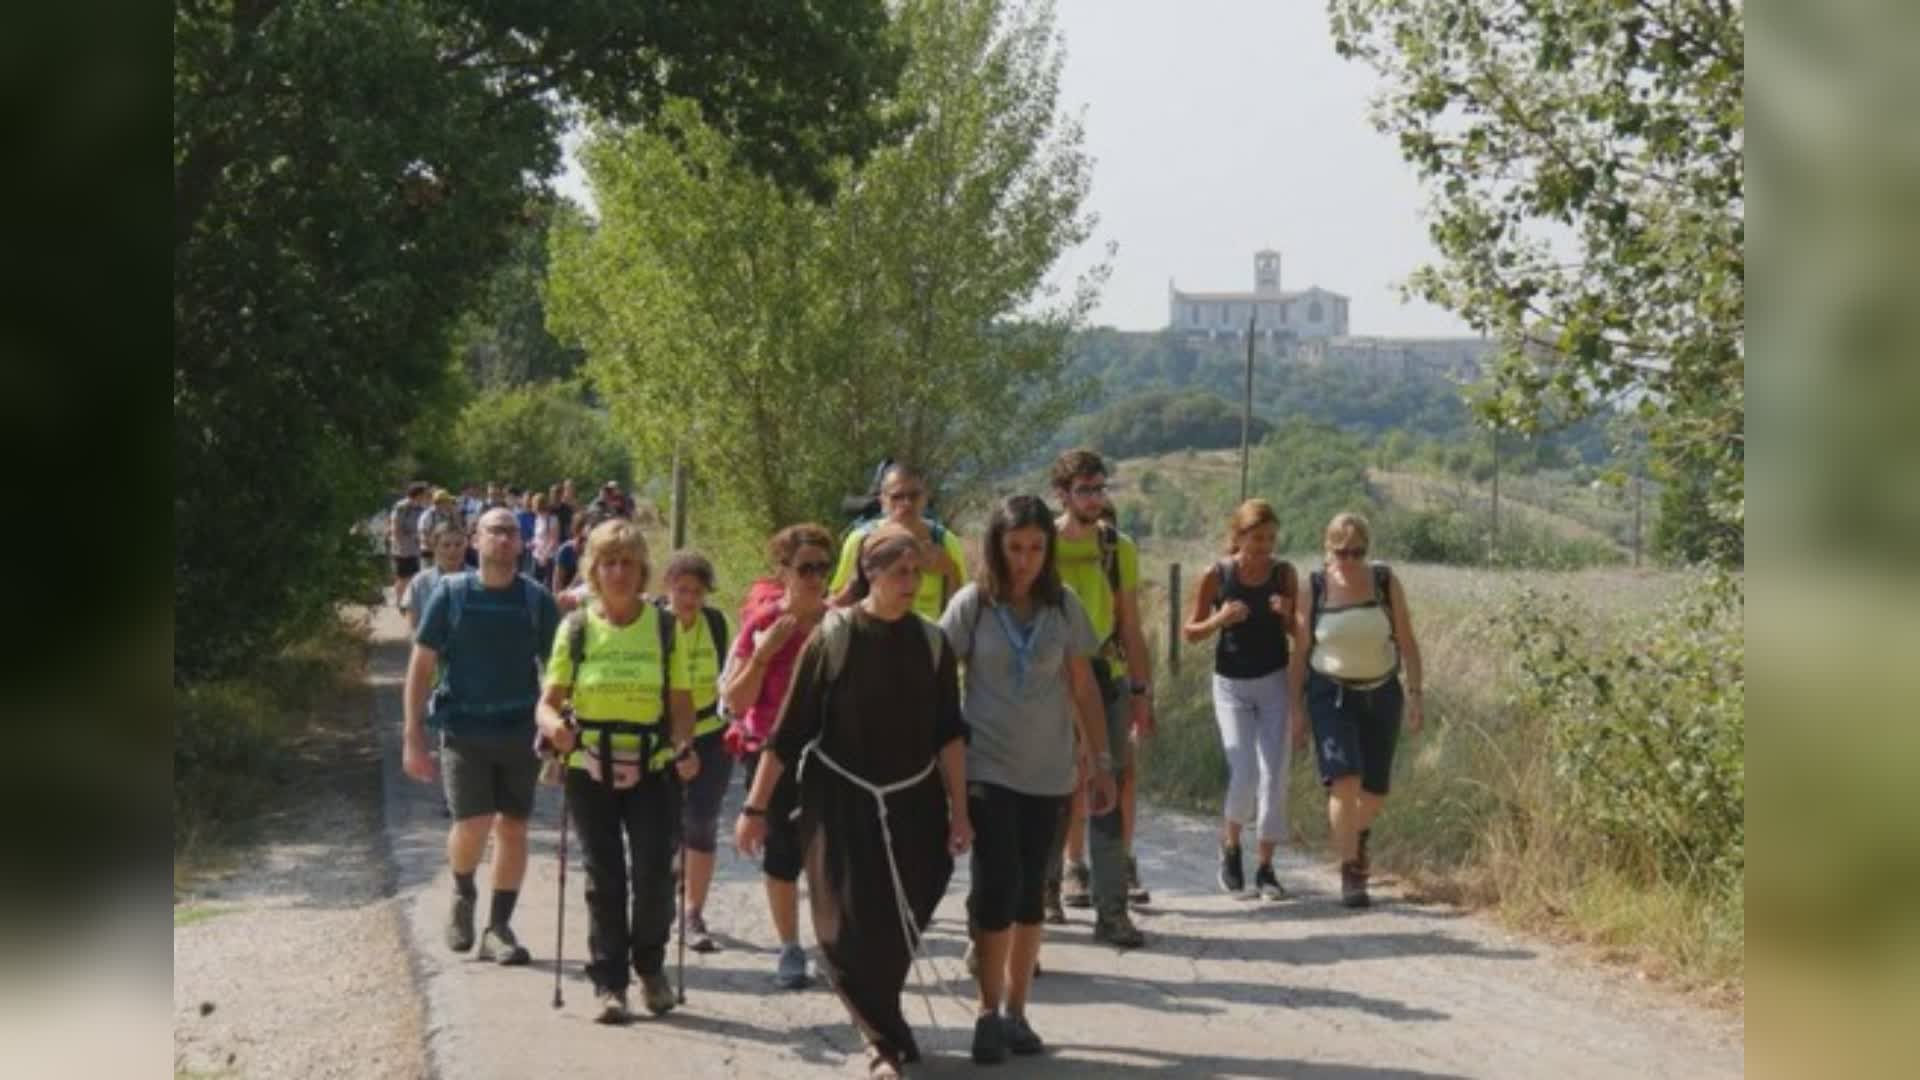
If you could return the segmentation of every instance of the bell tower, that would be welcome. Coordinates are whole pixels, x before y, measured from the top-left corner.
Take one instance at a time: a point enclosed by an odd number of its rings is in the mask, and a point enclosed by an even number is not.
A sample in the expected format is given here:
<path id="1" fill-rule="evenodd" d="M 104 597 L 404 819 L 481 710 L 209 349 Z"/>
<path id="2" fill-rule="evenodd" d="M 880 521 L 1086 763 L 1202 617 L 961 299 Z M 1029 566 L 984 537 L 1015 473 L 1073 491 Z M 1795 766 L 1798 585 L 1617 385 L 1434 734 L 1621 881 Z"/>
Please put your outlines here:
<path id="1" fill-rule="evenodd" d="M 1255 253 L 1255 292 L 1261 294 L 1278 294 L 1281 290 L 1281 257 L 1279 252 L 1269 249 L 1264 249 Z"/>

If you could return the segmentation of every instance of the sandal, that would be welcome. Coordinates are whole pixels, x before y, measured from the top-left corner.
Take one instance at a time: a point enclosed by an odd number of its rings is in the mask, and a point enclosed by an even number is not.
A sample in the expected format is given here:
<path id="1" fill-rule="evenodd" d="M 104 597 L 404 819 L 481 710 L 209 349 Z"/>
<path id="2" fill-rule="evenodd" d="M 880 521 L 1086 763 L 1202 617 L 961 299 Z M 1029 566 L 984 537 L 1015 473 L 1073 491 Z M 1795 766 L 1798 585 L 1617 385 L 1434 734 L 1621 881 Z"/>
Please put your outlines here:
<path id="1" fill-rule="evenodd" d="M 870 1080 L 899 1080 L 903 1075 L 899 1062 L 894 1056 L 878 1047 L 869 1045 L 867 1052 L 867 1074 Z"/>

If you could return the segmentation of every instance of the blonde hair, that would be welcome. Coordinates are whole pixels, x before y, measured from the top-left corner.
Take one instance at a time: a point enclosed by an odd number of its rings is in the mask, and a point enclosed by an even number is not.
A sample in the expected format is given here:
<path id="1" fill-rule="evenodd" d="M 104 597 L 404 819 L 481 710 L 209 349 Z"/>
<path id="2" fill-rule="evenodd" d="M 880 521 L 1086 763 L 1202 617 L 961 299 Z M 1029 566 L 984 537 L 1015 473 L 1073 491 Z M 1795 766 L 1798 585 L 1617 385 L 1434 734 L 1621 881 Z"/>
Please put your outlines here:
<path id="1" fill-rule="evenodd" d="M 1328 550 L 1351 545 L 1356 539 L 1360 547 L 1371 547 L 1370 526 L 1365 517 L 1355 512 L 1342 512 L 1333 516 L 1324 533 L 1323 546 Z"/>
<path id="2" fill-rule="evenodd" d="M 595 525 L 588 535 L 585 554 L 580 571 L 581 578 L 585 580 L 591 594 L 596 598 L 601 597 L 596 572 L 599 562 L 616 554 L 629 554 L 640 566 L 638 589 L 644 592 L 650 576 L 650 568 L 647 543 L 639 527 L 625 518 L 612 518 Z"/>
<path id="3" fill-rule="evenodd" d="M 1277 512 L 1267 500 L 1251 497 L 1241 503 L 1230 518 L 1226 542 L 1225 552 L 1230 555 L 1237 554 L 1242 540 L 1251 531 L 1264 525 L 1279 526 Z"/>

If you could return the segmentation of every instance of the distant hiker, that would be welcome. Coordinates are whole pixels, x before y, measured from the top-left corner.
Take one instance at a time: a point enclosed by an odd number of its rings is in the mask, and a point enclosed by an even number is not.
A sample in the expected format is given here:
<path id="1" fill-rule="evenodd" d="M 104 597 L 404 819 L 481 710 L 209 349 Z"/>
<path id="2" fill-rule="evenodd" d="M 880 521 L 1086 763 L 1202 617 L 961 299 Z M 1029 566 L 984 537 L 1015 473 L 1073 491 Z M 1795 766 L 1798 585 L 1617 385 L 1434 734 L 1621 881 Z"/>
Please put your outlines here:
<path id="1" fill-rule="evenodd" d="M 920 954 L 919 942 L 949 882 L 955 857 L 971 844 L 965 776 L 965 723 L 960 713 L 956 660 L 939 627 L 914 613 L 923 543 L 903 526 L 890 523 L 875 527 L 859 544 L 856 606 L 831 610 L 802 652 L 792 688 L 736 825 L 736 843 L 745 854 L 757 853 L 766 836 L 773 789 L 789 768 L 795 770 L 800 794 L 799 836 L 807 873 L 814 928 L 835 988 L 868 1045 L 870 1076 L 891 1077 L 921 1054 L 900 1007 L 907 973 Z"/>
<path id="2" fill-rule="evenodd" d="M 949 598 L 965 583 L 965 553 L 959 538 L 953 531 L 923 515 L 930 495 L 925 474 L 913 465 L 893 461 L 883 468 L 878 498 L 881 517 L 857 520 L 845 538 L 829 589 L 836 606 L 855 602 L 850 588 L 856 575 L 856 552 L 864 536 L 881 521 L 899 524 L 928 546 L 927 561 L 914 602 L 914 610 L 927 619 L 938 621 Z"/>
<path id="3" fill-rule="evenodd" d="M 532 812 L 539 762 L 533 749 L 535 707 L 539 696 L 539 663 L 553 642 L 559 617 L 553 599 L 543 588 L 514 572 L 521 546 L 519 529 L 511 514 L 497 509 L 483 514 L 478 525 L 480 571 L 454 574 L 437 584 L 421 615 L 405 683 L 404 770 L 412 778 L 427 783 L 442 775 L 453 822 L 447 844 L 456 891 L 447 931 L 448 946 L 461 954 L 474 946 L 475 874 L 491 830 L 495 844 L 490 915 L 477 957 L 510 965 L 528 963 L 529 956 L 509 927 L 526 866 L 528 818 Z M 427 737 L 428 709 L 442 740 L 437 768 Z"/>
<path id="4" fill-rule="evenodd" d="M 629 1019 L 629 969 L 640 977 L 644 1007 L 658 1016 L 676 1006 L 675 991 L 663 972 L 674 912 L 672 862 L 679 843 L 681 784 L 698 776 L 699 762 L 692 747 L 694 719 L 686 644 L 676 633 L 672 616 L 642 599 L 650 570 L 645 539 L 632 522 L 613 520 L 596 525 L 589 536 L 583 574 L 594 599 L 569 615 L 553 646 L 538 714 L 541 734 L 556 750 L 568 754 L 565 793 L 586 871 L 590 929 L 588 974 L 594 984 L 598 1022 L 619 1024 Z"/>
<path id="5" fill-rule="evenodd" d="M 720 807 L 733 772 L 734 758 L 727 752 L 723 730 L 726 724 L 719 707 L 719 678 L 730 648 L 730 633 L 724 613 L 705 602 L 715 587 L 715 573 L 711 562 L 697 552 L 676 552 L 669 560 L 663 575 L 667 608 L 674 620 L 675 648 L 684 653 L 690 679 L 694 717 L 693 740 L 701 768 L 685 792 L 684 844 L 687 946 L 700 953 L 718 949 L 705 923 L 704 905 L 713 877 Z"/>
<path id="6" fill-rule="evenodd" d="M 561 542 L 558 520 L 545 493 L 536 492 L 529 498 L 529 507 L 534 519 L 531 553 L 534 579 L 544 585 L 552 588 L 553 561 Z"/>
<path id="7" fill-rule="evenodd" d="M 1362 515 L 1342 512 L 1334 517 L 1324 532 L 1325 565 L 1312 573 L 1303 636 L 1312 643 L 1303 710 L 1297 705 L 1292 727 L 1296 744 L 1304 742 L 1309 715 L 1320 779 L 1329 792 L 1328 806 L 1333 842 L 1341 860 L 1342 898 L 1347 907 L 1369 906 L 1370 832 L 1388 794 L 1394 754 L 1403 716 L 1408 734 L 1418 734 L 1424 722 L 1422 662 L 1405 593 L 1398 577 L 1384 562 L 1367 563 L 1371 529 Z"/>
<path id="8" fill-rule="evenodd" d="M 1299 577 L 1291 563 L 1275 558 L 1279 517 L 1266 500 L 1250 499 L 1238 506 L 1228 526 L 1227 556 L 1201 576 L 1182 635 L 1193 644 L 1217 633 L 1212 684 L 1213 703 L 1229 773 L 1223 818 L 1219 882 L 1223 890 L 1238 896 L 1246 890 L 1241 838 L 1244 826 L 1256 824 L 1257 856 L 1254 890 L 1258 897 L 1275 901 L 1286 896 L 1271 863 L 1276 849 L 1285 839 L 1291 736 L 1288 726 L 1288 703 L 1299 696 L 1305 664 L 1288 664 L 1307 647 L 1297 619 L 1300 603 Z"/>
<path id="9" fill-rule="evenodd" d="M 394 581 L 394 604 L 404 609 L 407 589 L 411 578 L 420 571 L 422 534 L 418 531 L 419 517 L 428 504 L 429 485 L 419 480 L 408 485 L 405 496 L 394 504 L 388 516 L 387 529 L 387 548 L 391 558 Z"/>
<path id="10" fill-rule="evenodd" d="M 769 541 L 769 559 L 776 568 L 779 593 L 742 612 L 742 627 L 733 645 L 722 689 L 723 701 L 732 720 L 724 738 L 730 751 L 741 758 L 746 786 L 753 787 L 765 744 L 774 729 L 790 687 L 799 655 L 826 612 L 826 580 L 832 565 L 832 535 L 820 525 L 802 524 L 781 529 Z M 811 982 L 806 952 L 799 942 L 797 882 L 802 866 L 798 827 L 792 818 L 797 798 L 793 773 L 784 770 L 767 798 L 762 867 L 770 915 L 779 945 L 775 978 L 784 989 L 801 989 Z"/>
<path id="11" fill-rule="evenodd" d="M 437 527 L 429 537 L 428 546 L 433 561 L 431 565 L 412 578 L 401 609 L 408 619 L 410 632 L 417 632 L 428 601 L 441 580 L 465 571 L 464 556 L 468 544 L 464 531 L 452 524 L 444 524 Z"/>
<path id="12" fill-rule="evenodd" d="M 1103 647 L 1091 665 L 1105 704 L 1110 768 L 1119 787 L 1121 804 L 1106 814 L 1089 815 L 1085 844 L 1091 867 L 1072 858 L 1079 843 L 1078 829 L 1071 818 L 1063 841 L 1069 854 L 1063 900 L 1070 906 L 1092 906 L 1095 910 L 1094 939 L 1128 949 L 1145 944 L 1145 937 L 1132 922 L 1127 908 L 1138 876 L 1126 847 L 1125 802 L 1134 780 L 1133 741 L 1152 732 L 1150 658 L 1140 624 L 1137 597 L 1139 579 L 1138 552 L 1133 540 L 1103 519 L 1107 504 L 1108 472 L 1102 457 L 1089 449 L 1074 449 L 1061 454 L 1053 464 L 1050 481 L 1064 508 L 1056 522 L 1055 552 L 1059 573 L 1084 606 Z"/>
<path id="13" fill-rule="evenodd" d="M 969 816 L 975 831 L 968 910 L 980 998 L 971 1056 L 981 1064 L 1042 1052 L 1043 1044 L 1026 1019 L 1026 1006 L 1043 934 L 1043 892 L 1055 840 L 1078 781 L 1075 734 L 1099 767 L 1090 772 L 1090 797 L 1096 814 L 1113 810 L 1116 794 L 1107 741 L 1107 717 L 1089 661 L 1098 654 L 1100 642 L 1080 600 L 1060 581 L 1053 545 L 1056 527 L 1047 505 L 1035 495 L 1005 498 L 994 510 L 985 531 L 981 574 L 955 595 L 940 623 L 959 661 L 965 665 L 964 713 L 969 733 L 967 765 Z"/>

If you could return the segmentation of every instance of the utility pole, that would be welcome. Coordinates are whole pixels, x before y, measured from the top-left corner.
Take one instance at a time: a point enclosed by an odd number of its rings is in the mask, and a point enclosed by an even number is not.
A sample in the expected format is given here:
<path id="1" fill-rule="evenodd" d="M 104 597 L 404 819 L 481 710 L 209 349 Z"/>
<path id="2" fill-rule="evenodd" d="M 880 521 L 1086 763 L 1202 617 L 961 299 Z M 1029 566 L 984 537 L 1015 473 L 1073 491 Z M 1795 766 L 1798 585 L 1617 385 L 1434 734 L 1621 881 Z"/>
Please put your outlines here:
<path id="1" fill-rule="evenodd" d="M 1243 403 L 1240 491 L 1240 501 L 1244 502 L 1248 497 L 1248 487 L 1253 379 L 1253 370 L 1257 308 L 1250 313 L 1246 338 L 1245 393 Z"/>
<path id="2" fill-rule="evenodd" d="M 1492 450 L 1493 462 L 1491 504 L 1491 522 L 1489 560 L 1490 564 L 1497 562 L 1498 555 L 1499 507 L 1500 452 L 1499 428 L 1496 424 L 1492 429 Z"/>
<path id="3" fill-rule="evenodd" d="M 677 447 L 672 462 L 671 495 L 671 550 L 678 551 L 686 547 L 687 498 L 686 469 L 683 454 Z"/>
<path id="4" fill-rule="evenodd" d="M 1632 565 L 1637 569 L 1641 566 L 1642 552 L 1642 514 L 1644 479 L 1644 471 L 1636 466 L 1634 481 L 1634 500 L 1633 543 L 1632 547 L 1633 561 Z"/>

